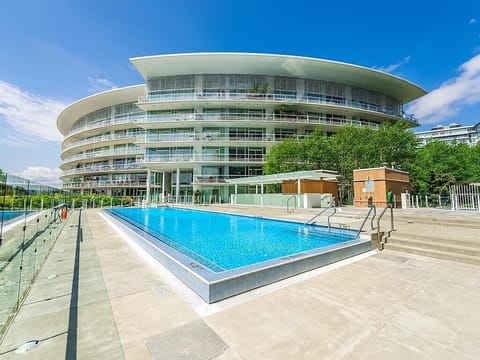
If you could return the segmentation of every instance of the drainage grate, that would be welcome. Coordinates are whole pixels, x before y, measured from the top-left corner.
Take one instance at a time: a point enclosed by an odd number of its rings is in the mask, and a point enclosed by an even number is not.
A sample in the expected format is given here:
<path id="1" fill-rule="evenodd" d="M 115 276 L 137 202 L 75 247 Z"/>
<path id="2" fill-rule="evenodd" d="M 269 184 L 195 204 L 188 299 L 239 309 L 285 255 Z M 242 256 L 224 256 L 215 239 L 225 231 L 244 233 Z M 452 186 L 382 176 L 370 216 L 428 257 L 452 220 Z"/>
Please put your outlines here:
<path id="1" fill-rule="evenodd" d="M 156 336 L 151 337 L 146 340 L 146 344 L 154 360 L 166 359 L 173 360 L 206 360 L 214 358 L 222 354 L 228 348 L 221 338 L 200 319 L 183 326 L 168 331 Z"/>
<path id="2" fill-rule="evenodd" d="M 166 286 L 164 285 L 158 287 L 152 288 L 153 292 L 159 296 L 160 297 L 165 297 L 171 295 L 172 295 L 172 293 L 170 289 Z"/>

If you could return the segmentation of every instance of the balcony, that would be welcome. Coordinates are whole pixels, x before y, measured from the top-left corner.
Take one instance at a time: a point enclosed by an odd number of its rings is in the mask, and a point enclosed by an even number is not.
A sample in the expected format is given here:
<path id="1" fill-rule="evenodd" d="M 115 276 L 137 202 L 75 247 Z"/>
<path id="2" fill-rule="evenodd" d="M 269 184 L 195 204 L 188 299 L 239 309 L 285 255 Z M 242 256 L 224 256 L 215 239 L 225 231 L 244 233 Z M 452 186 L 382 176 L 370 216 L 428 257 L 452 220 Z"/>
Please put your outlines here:
<path id="1" fill-rule="evenodd" d="M 131 164 L 129 165 L 113 165 L 93 166 L 76 168 L 63 171 L 61 177 L 65 177 L 65 176 L 82 174 L 99 173 L 121 172 L 137 170 L 141 170 L 144 168 L 137 164 Z"/>
<path id="2" fill-rule="evenodd" d="M 260 163 L 260 164 L 264 162 L 264 155 L 220 155 L 198 154 L 160 154 L 158 155 L 147 155 L 144 160 L 144 163 L 169 163 L 167 164 L 176 163 L 207 163 L 211 162 L 216 163 Z"/>
<path id="3" fill-rule="evenodd" d="M 305 96 L 301 97 L 282 94 L 235 93 L 208 92 L 202 93 L 176 93 L 150 94 L 146 96 L 139 96 L 138 101 L 139 106 L 160 103 L 193 102 L 211 102 L 213 101 L 221 103 L 222 101 L 229 102 L 257 102 L 262 101 L 281 104 L 307 104 L 346 107 L 374 112 L 403 119 L 418 125 L 418 120 L 412 115 L 393 109 L 363 102 L 336 97 L 320 96 Z"/>
<path id="4" fill-rule="evenodd" d="M 379 128 L 379 123 L 371 121 L 346 119 L 340 116 L 334 116 L 330 117 L 310 114 L 295 114 L 291 113 L 279 114 L 266 114 L 244 113 L 183 113 L 177 114 L 168 114 L 148 115 L 146 121 L 147 125 L 144 127 L 149 128 L 148 124 L 156 124 L 165 122 L 194 121 L 213 122 L 217 123 L 222 121 L 227 122 L 280 122 L 308 124 L 332 126 L 342 126 L 350 124 L 360 126 L 368 126 L 374 128 Z M 166 125 L 171 127 L 171 124 Z M 159 127 L 156 125 L 153 127 Z"/>
<path id="5" fill-rule="evenodd" d="M 69 182 L 63 183 L 63 189 L 85 189 L 108 188 L 115 188 L 117 187 L 121 188 L 130 187 L 146 187 L 146 181 L 140 181 L 118 180 L 101 180 L 99 181 L 73 182 Z"/>
<path id="6" fill-rule="evenodd" d="M 193 184 L 199 185 L 206 184 L 210 185 L 215 184 L 229 184 L 229 180 L 233 179 L 244 178 L 248 177 L 253 175 L 239 175 L 232 174 L 228 175 L 198 175 L 194 176 L 194 179 Z"/>
<path id="7" fill-rule="evenodd" d="M 67 138 L 86 131 L 92 129 L 97 129 L 101 128 L 110 127 L 123 124 L 133 124 L 145 122 L 146 117 L 145 113 L 141 115 L 124 116 L 116 118 L 107 118 L 101 119 L 92 123 L 87 124 L 81 127 L 73 128 L 67 136 Z"/>
<path id="8" fill-rule="evenodd" d="M 143 154 L 143 149 L 136 149 L 108 150 L 98 151 L 79 154 L 63 159 L 63 164 L 70 162 L 79 160 L 92 159 L 97 159 L 103 157 L 123 156 L 126 155 L 134 155 Z"/>
<path id="9" fill-rule="evenodd" d="M 94 144 L 102 142 L 120 141 L 125 140 L 132 140 L 139 136 L 138 132 L 137 134 L 116 134 L 99 136 L 81 140 L 72 143 L 68 145 L 63 147 L 63 153 L 74 148 L 80 147 L 85 145 Z"/>

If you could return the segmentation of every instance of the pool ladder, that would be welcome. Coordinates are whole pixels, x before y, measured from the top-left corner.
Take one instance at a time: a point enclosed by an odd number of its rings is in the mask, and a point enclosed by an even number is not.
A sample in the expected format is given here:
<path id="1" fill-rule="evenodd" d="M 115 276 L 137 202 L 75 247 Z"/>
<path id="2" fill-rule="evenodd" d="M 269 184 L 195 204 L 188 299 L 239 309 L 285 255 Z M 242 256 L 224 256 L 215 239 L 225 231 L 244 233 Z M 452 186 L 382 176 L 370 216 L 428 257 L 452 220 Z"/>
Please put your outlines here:
<path id="1" fill-rule="evenodd" d="M 293 213 L 297 206 L 297 202 L 296 200 L 297 196 L 295 195 L 292 196 L 287 199 L 287 213 Z M 290 200 L 294 199 L 292 200 L 294 200 L 294 204 L 291 210 L 290 210 L 289 206 Z"/>

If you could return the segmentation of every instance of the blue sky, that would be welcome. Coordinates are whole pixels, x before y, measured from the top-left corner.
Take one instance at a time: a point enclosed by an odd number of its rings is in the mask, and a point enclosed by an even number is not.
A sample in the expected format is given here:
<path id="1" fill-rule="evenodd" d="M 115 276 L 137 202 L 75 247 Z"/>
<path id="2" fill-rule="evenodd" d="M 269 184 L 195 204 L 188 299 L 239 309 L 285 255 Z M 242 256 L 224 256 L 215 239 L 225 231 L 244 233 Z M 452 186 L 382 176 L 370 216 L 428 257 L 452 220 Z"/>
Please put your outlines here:
<path id="1" fill-rule="evenodd" d="M 204 51 L 232 51 L 289 54 L 335 60 L 380 69 L 414 82 L 431 93 L 416 103 L 410 104 L 405 109 L 418 117 L 422 125 L 418 130 L 428 129 L 434 125 L 451 123 L 472 124 L 480 121 L 480 0 L 437 1 L 335 1 L 205 0 L 201 1 L 187 0 L 166 1 L 160 0 L 17 0 L 2 2 L 0 17 L 0 169 L 48 183 L 55 182 L 59 173 L 61 136 L 56 129 L 56 116 L 69 103 L 102 90 L 141 83 L 142 79 L 129 62 L 130 57 L 170 53 Z"/>

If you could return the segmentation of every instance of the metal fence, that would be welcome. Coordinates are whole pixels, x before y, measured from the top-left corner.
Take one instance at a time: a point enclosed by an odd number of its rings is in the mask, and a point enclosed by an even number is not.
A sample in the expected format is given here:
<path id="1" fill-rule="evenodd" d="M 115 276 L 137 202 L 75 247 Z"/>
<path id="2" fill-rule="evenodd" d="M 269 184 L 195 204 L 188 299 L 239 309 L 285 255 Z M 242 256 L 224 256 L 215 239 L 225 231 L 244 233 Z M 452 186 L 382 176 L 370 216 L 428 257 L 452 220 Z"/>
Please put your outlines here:
<path id="1" fill-rule="evenodd" d="M 461 185 L 454 185 L 449 187 L 451 202 L 451 206 L 452 210 L 471 211 L 480 211 L 480 183 L 475 184 Z"/>
<path id="2" fill-rule="evenodd" d="M 450 196 L 432 195 L 421 195 L 409 194 L 408 198 L 408 202 L 409 206 L 407 207 L 418 208 L 425 207 L 434 208 L 447 209 L 451 209 L 451 201 Z"/>

